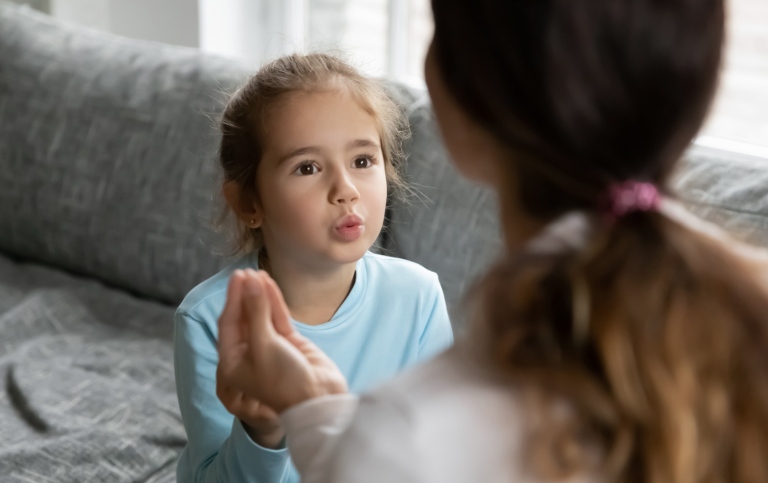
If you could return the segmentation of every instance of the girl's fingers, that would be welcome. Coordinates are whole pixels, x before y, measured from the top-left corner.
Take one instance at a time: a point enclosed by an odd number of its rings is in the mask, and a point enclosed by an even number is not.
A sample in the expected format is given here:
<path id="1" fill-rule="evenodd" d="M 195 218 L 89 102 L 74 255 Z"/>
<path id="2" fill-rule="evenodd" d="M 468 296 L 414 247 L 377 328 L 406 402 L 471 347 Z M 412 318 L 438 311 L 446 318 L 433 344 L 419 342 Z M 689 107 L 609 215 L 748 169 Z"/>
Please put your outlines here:
<path id="1" fill-rule="evenodd" d="M 264 279 L 267 287 L 271 309 L 272 320 L 275 330 L 281 335 L 287 337 L 295 332 L 294 328 L 290 321 L 290 313 L 284 300 L 282 293 L 274 280 L 266 275 Z"/>
<path id="2" fill-rule="evenodd" d="M 225 351 L 234 347 L 241 341 L 239 322 L 242 310 L 242 295 L 244 276 L 243 272 L 239 270 L 235 270 L 231 276 L 228 287 L 226 303 L 218 322 L 219 335 L 218 340 L 219 352 Z"/>

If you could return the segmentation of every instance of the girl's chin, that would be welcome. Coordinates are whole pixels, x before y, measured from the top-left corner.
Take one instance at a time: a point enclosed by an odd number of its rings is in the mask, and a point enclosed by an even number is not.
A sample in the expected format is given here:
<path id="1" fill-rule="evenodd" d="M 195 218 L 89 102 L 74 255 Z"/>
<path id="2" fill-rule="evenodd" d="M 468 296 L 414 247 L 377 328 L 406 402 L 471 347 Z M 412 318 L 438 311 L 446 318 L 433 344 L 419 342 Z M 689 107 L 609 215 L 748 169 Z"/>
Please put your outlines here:
<path id="1" fill-rule="evenodd" d="M 336 263 L 345 265 L 346 264 L 355 263 L 360 260 L 373 245 L 373 242 L 360 239 L 351 243 L 346 243 L 341 246 L 334 247 L 329 255 L 330 260 Z"/>

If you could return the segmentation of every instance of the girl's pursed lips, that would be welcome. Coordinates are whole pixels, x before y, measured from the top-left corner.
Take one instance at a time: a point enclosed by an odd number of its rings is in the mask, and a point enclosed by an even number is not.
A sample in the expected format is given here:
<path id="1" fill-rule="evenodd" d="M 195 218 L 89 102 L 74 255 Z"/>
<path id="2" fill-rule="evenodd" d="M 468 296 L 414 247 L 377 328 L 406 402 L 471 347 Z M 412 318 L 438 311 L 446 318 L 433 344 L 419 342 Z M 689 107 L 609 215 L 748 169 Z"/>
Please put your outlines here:
<path id="1" fill-rule="evenodd" d="M 336 224 L 335 227 L 337 229 L 348 227 L 352 227 L 357 226 L 365 224 L 364 223 L 361 217 L 355 214 L 349 214 L 341 218 Z"/>

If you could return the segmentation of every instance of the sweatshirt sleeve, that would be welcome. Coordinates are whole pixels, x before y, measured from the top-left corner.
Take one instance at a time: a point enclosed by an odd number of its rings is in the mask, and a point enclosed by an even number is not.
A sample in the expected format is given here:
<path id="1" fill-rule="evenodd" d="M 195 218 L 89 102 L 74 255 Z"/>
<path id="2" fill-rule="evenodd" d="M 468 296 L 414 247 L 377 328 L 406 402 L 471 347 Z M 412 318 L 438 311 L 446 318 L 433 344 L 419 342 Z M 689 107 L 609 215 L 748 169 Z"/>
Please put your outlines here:
<path id="1" fill-rule="evenodd" d="M 390 401 L 372 396 L 364 396 L 359 402 L 356 396 L 345 394 L 313 399 L 285 411 L 281 416 L 286 431 L 289 450 L 301 476 L 302 483 L 388 483 L 393 482 L 408 483 L 421 481 L 415 449 L 411 436 L 413 427 L 408 420 L 407 413 Z"/>
<path id="2" fill-rule="evenodd" d="M 452 328 L 447 308 L 443 291 L 436 274 L 434 274 L 433 282 L 431 286 L 430 297 L 430 301 L 427 305 L 428 312 L 423 316 L 426 321 L 424 328 L 419 341 L 419 350 L 418 357 L 419 361 L 430 359 L 452 345 L 454 340 Z"/>
<path id="3" fill-rule="evenodd" d="M 179 481 L 202 482 L 239 482 L 284 483 L 288 482 L 290 466 L 287 448 L 273 450 L 259 446 L 248 436 L 241 422 L 230 414 L 216 396 L 215 376 L 218 360 L 215 337 L 204 323 L 184 313 L 177 312 L 175 319 L 174 362 L 178 400 L 188 439 L 188 443 L 178 462 L 177 477 Z"/>

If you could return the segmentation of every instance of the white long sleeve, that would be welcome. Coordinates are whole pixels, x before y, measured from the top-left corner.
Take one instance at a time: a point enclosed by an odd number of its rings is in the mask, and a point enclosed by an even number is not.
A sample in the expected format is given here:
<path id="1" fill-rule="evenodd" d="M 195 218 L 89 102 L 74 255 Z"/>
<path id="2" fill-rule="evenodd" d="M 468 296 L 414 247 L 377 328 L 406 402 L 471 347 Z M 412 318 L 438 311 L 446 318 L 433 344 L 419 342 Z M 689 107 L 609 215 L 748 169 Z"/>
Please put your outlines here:
<path id="1" fill-rule="evenodd" d="M 305 402 L 286 411 L 280 416 L 286 432 L 286 438 L 290 443 L 290 452 L 294 459 L 294 463 L 304 482 L 317 481 L 325 481 L 323 475 L 341 436 L 347 428 L 358 407 L 358 397 L 351 394 L 344 394 L 318 398 Z"/>
<path id="2" fill-rule="evenodd" d="M 283 414 L 282 419 L 287 434 L 289 449 L 295 464 L 302 477 L 302 483 L 347 482 L 385 483 L 395 481 L 405 483 L 421 481 L 418 476 L 419 466 L 414 464 L 416 448 L 412 445 L 409 421 L 406 415 L 387 400 L 366 395 L 358 402 L 357 397 L 350 395 L 319 398 L 293 408 Z"/>
<path id="3" fill-rule="evenodd" d="M 464 483 L 471 482 L 498 483 L 540 483 L 526 469 L 524 458 L 524 418 L 517 390 L 471 367 L 455 347 L 434 360 L 412 370 L 359 399 L 350 395 L 335 396 L 316 399 L 290 409 L 281 416 L 286 430 L 289 450 L 304 483 Z M 569 483 L 593 483 L 594 478 L 573 478 Z"/>

